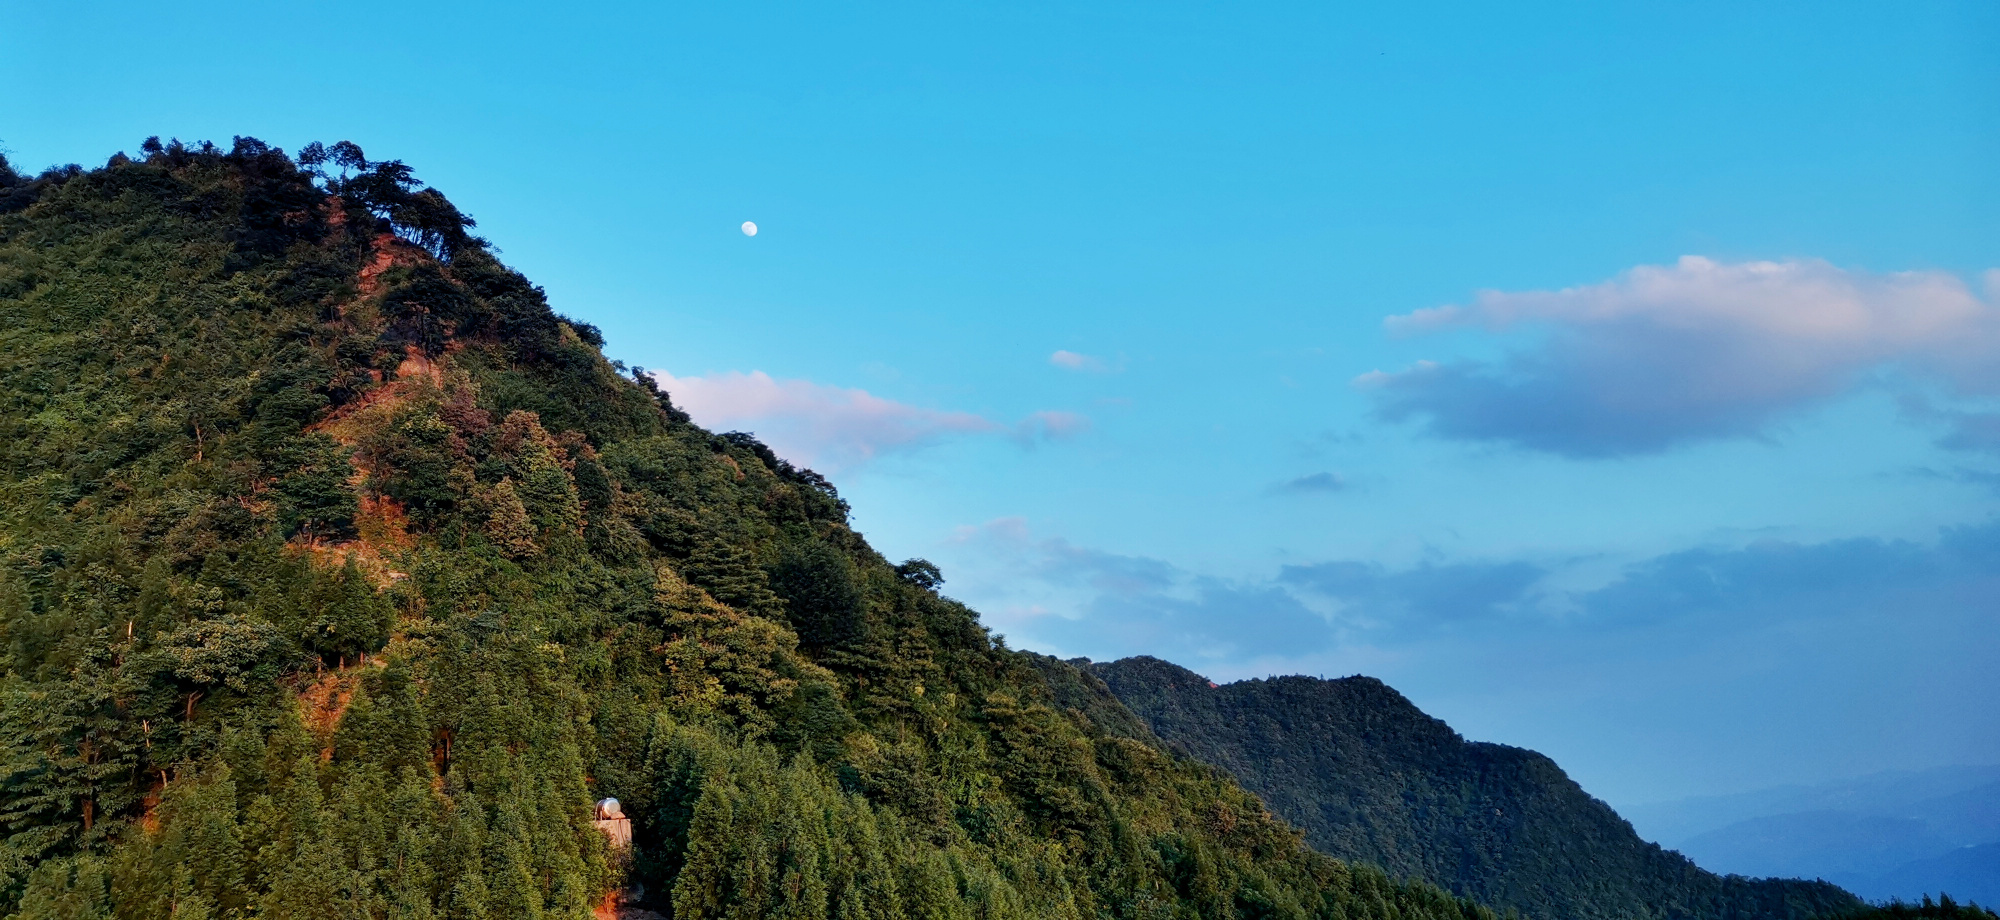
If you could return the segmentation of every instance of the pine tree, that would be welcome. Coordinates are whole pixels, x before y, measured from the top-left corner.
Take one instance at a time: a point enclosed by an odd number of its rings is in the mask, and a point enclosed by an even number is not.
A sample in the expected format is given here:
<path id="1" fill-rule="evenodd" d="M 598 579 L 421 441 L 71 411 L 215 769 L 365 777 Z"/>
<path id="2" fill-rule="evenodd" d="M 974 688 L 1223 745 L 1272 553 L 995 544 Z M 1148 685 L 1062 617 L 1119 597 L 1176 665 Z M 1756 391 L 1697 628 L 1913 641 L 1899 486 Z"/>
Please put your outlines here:
<path id="1" fill-rule="evenodd" d="M 537 529 L 511 478 L 502 478 L 499 482 L 476 492 L 475 506 L 483 516 L 483 530 L 489 540 L 508 558 L 519 560 L 533 559 L 541 554 L 541 547 L 537 540 Z"/>
<path id="2" fill-rule="evenodd" d="M 162 825 L 166 828 L 154 856 L 157 867 L 175 870 L 174 897 L 175 904 L 201 904 L 206 911 L 242 910 L 248 906 L 244 886 L 247 854 L 242 846 L 237 807 L 237 788 L 228 766 L 220 764 L 206 775 L 171 785 L 162 804 Z"/>
<path id="3" fill-rule="evenodd" d="M 108 876 L 99 860 L 92 855 L 47 861 L 37 867 L 29 878 L 16 917 L 20 920 L 113 920 L 108 888 Z"/>
<path id="4" fill-rule="evenodd" d="M 701 541 L 683 568 L 688 581 L 703 588 L 717 600 L 738 610 L 765 618 L 778 618 L 783 616 L 783 603 L 769 588 L 767 575 L 748 551 L 735 543 L 711 534 Z"/>
<path id="5" fill-rule="evenodd" d="M 432 920 L 438 915 L 433 905 L 440 899 L 438 872 L 432 867 L 441 850 L 440 826 L 444 817 L 439 799 L 423 776 L 430 771 L 414 764 L 402 767 L 400 781 L 387 802 L 387 811 L 394 818 L 393 833 L 383 854 L 380 883 L 387 906 L 386 917 L 396 920 Z"/>
<path id="6" fill-rule="evenodd" d="M 299 643 L 329 664 L 358 659 L 363 654 L 377 651 L 386 641 L 395 616 L 395 608 L 370 582 L 351 555 L 336 570 L 308 575 L 308 586 L 299 602 Z"/>
<path id="7" fill-rule="evenodd" d="M 865 599 L 857 583 L 853 565 L 837 551 L 815 539 L 790 543 L 770 574 L 770 586 L 783 600 L 789 621 L 804 645 L 823 648 L 837 645 L 859 636 L 865 628 Z"/>
<path id="8" fill-rule="evenodd" d="M 517 410 L 508 414 L 495 433 L 496 450 L 505 458 L 521 502 L 534 526 L 544 541 L 565 542 L 581 535 L 583 522 L 582 506 L 575 480 L 567 468 L 572 462 L 567 452 L 542 426 L 536 413 Z"/>

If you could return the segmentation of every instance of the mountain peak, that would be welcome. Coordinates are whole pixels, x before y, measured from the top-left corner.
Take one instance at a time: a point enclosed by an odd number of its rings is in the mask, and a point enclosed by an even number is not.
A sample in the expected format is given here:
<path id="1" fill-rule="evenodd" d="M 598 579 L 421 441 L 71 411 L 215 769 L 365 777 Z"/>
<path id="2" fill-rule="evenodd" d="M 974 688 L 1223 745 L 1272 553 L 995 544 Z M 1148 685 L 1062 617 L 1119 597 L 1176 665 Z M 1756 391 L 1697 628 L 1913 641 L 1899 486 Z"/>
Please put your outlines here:
<path id="1" fill-rule="evenodd" d="M 553 312 L 543 291 L 500 262 L 459 209 L 400 162 L 372 160 L 348 142 L 286 153 L 242 137 L 229 147 L 148 140 L 140 157 L 28 176 L 0 172 L 0 698 L 0 914 L 33 918 L 81 916 L 314 918 L 339 905 L 361 916 L 582 917 L 591 915 L 1068 917 L 1139 914 L 1480 920 L 1493 914 L 1465 900 L 1317 854 L 1237 784 L 1165 750 L 1095 677 L 1054 682 L 1044 662 L 995 643 L 970 609 L 937 594 L 934 568 L 892 565 L 848 526 L 847 505 L 823 477 L 785 462 L 750 435 L 699 429 L 643 371 L 606 360 L 597 330 Z M 615 798 L 630 827 L 607 839 L 593 808 Z"/>
<path id="2" fill-rule="evenodd" d="M 1090 665 L 1090 669 L 1170 747 L 1229 772 L 1303 830 L 1315 848 L 1350 861 L 1377 865 L 1400 877 L 1421 878 L 1501 909 L 1515 910 L 1532 920 L 1572 920 L 1576 918 L 1754 916 L 1808 918 L 1859 906 L 1854 897 L 1826 883 L 1717 877 L 1639 837 L 1608 806 L 1584 792 L 1548 757 L 1518 748 L 1468 741 L 1385 683 L 1363 675 L 1334 679 L 1292 676 L 1245 680 L 1215 687 L 1183 668 L 1147 657 Z"/>

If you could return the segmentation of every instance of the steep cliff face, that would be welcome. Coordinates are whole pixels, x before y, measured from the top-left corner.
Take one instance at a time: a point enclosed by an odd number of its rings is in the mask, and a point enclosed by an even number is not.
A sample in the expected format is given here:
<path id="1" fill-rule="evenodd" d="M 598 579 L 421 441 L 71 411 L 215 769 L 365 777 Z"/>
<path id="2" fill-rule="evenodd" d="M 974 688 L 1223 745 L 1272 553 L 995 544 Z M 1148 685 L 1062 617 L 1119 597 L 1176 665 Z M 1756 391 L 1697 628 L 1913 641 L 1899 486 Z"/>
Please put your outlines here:
<path id="1" fill-rule="evenodd" d="M 1198 674 L 1155 658 L 1135 658 L 1086 666 L 1167 745 L 1231 773 L 1283 817 L 1302 827 L 1313 847 L 1342 859 L 1381 866 L 1397 877 L 1424 879 L 1500 909 L 1513 909 L 1538 920 L 1629 917 L 1810 917 L 1860 907 L 1853 897 L 1827 883 L 1717 877 L 1639 837 L 1608 805 L 1588 795 L 1551 760 L 1530 750 L 1468 741 L 1378 680 L 1361 676 L 1334 680 L 1286 677 L 1216 686 Z"/>
<path id="2" fill-rule="evenodd" d="M 847 506 L 828 482 L 780 460 L 750 436 L 700 430 L 639 372 L 605 360 L 596 330 L 552 313 L 541 291 L 497 261 L 456 208 L 394 161 L 372 161 L 351 144 L 288 155 L 242 139 L 230 149 L 149 143 L 142 158 L 26 178 L 0 166 L 0 914 L 28 917 L 585 917 L 612 892 L 642 883 L 646 907 L 677 917 L 1490 917 L 1467 901 L 1322 857 L 1226 776 L 1167 753 L 1115 714 L 1095 720 L 1059 708 L 1043 670 L 990 638 L 969 609 L 939 594 L 929 564 L 891 565 L 848 526 Z M 615 796 L 632 823 L 630 853 L 608 849 L 591 804 Z"/>

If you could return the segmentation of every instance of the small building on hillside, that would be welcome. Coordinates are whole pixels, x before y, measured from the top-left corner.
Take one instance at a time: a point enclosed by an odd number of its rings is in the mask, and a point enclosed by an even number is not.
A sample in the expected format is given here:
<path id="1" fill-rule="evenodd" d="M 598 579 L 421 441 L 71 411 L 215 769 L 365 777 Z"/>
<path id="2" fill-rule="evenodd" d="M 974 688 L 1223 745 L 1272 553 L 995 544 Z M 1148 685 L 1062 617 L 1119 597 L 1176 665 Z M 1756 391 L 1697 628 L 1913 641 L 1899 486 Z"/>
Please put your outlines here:
<path id="1" fill-rule="evenodd" d="M 631 827 L 629 819 L 622 814 L 622 806 L 616 798 L 605 798 L 597 803 L 595 809 L 595 825 L 606 837 L 614 854 L 629 851 L 631 844 Z"/>

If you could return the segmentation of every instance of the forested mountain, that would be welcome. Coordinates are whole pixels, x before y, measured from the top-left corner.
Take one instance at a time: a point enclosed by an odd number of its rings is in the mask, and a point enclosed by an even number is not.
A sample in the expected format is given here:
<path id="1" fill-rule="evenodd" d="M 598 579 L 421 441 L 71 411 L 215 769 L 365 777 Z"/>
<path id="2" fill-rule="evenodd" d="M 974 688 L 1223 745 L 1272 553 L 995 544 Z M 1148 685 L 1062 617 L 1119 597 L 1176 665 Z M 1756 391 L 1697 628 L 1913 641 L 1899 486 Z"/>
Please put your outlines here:
<path id="1" fill-rule="evenodd" d="M 1381 866 L 1397 877 L 1423 879 L 1498 909 L 1518 911 L 1532 920 L 1588 920 L 1592 918 L 1803 918 L 1857 909 L 1856 898 L 1824 882 L 1719 877 L 1639 837 L 1610 807 L 1588 795 L 1551 760 L 1529 750 L 1467 741 L 1381 682 L 1364 676 L 1333 680 L 1286 677 L 1216 686 L 1200 675 L 1158 659 L 1139 657 L 1107 663 L 1077 663 L 1109 688 L 1095 695 L 1081 682 L 1057 682 L 1067 706 L 1086 712 L 1102 707 L 1104 695 L 1115 695 L 1170 746 L 1227 771 L 1301 829 L 1315 848 L 1345 860 Z"/>
<path id="2" fill-rule="evenodd" d="M 854 532 L 836 489 L 745 435 L 700 430 L 639 370 L 605 360 L 597 330 L 553 313 L 540 290 L 499 262 L 457 208 L 396 161 L 371 161 L 351 143 L 287 154 L 241 138 L 229 149 L 147 141 L 141 157 L 25 177 L 0 164 L 0 915 L 28 918 L 580 918 L 629 885 L 644 885 L 643 908 L 680 918 L 1490 918 L 1466 900 L 1321 856 L 1228 777 L 1058 707 L 1044 674 L 938 591 L 939 571 L 918 559 L 891 565 Z M 616 853 L 593 823 L 593 800 L 622 799 L 635 848 Z"/>

